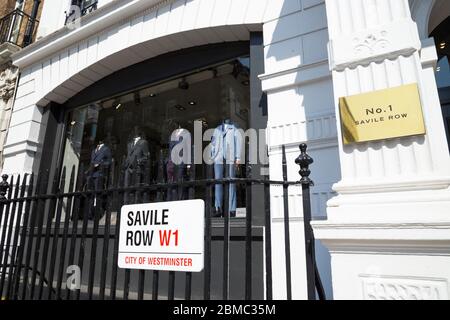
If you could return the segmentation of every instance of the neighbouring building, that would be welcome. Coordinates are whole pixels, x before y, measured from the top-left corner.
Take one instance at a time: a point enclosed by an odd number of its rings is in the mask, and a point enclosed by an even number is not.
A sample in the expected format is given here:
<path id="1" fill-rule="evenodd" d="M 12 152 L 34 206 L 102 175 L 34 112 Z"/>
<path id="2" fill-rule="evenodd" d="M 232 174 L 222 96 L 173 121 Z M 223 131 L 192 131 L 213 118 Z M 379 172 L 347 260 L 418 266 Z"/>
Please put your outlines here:
<path id="1" fill-rule="evenodd" d="M 227 119 L 245 130 L 252 128 L 265 132 L 270 180 L 282 180 L 282 149 L 286 150 L 288 180 L 298 181 L 299 144 L 305 142 L 314 161 L 311 177 L 315 183 L 311 195 L 318 266 L 328 299 L 450 299 L 450 166 L 449 145 L 450 115 L 450 2 L 446 0 L 95 0 L 85 1 L 47 0 L 41 5 L 42 13 L 37 34 L 40 40 L 19 51 L 22 44 L 12 46 L 15 53 L 0 62 L 4 71 L 0 79 L 2 123 L 2 142 L 6 128 L 8 133 L 2 154 L 4 158 L 3 173 L 14 174 L 49 172 L 55 175 L 61 167 L 73 168 L 80 177 L 99 141 L 110 145 L 113 163 L 123 163 L 131 138 L 144 134 L 149 143 L 150 172 L 157 172 L 156 164 L 171 148 L 168 141 L 171 131 L 184 128 L 195 135 L 195 122 L 200 121 L 204 129 L 217 127 Z M 290 188 L 287 203 L 283 197 L 283 189 L 272 186 L 270 194 L 273 298 L 286 299 L 286 267 L 283 208 L 286 203 L 290 207 L 292 299 L 307 298 L 301 188 Z M 371 105 L 383 100 L 369 100 L 360 94 L 372 93 L 401 102 L 417 95 L 416 129 L 423 124 L 423 131 L 405 135 L 398 124 L 391 134 L 370 132 L 382 138 L 364 139 L 354 132 L 361 126 L 412 116 L 412 104 L 398 114 L 387 115 L 396 105 Z M 257 297 L 264 298 L 263 235 L 267 227 L 262 214 L 255 213 L 253 228 L 262 240 L 254 249 L 255 258 L 261 266 L 256 266 L 254 283 Z M 237 189 L 237 220 L 230 230 L 236 238 L 248 204 Z M 353 104 L 366 103 L 364 118 L 351 120 L 350 128 L 344 121 Z M 416 85 L 411 97 L 378 92 L 410 85 Z M 230 282 L 231 297 L 240 298 L 241 283 Z M 261 202 L 254 198 L 253 205 L 257 213 Z M 18 87 L 13 107 L 12 99 L 16 80 Z M 10 41 L 2 40 L 1 46 L 11 47 Z M 231 264 L 241 258 L 231 255 Z M 9 1 L 10 9 L 14 9 L 15 1 Z"/>
<path id="2" fill-rule="evenodd" d="M 3 164 L 3 148 L 7 135 L 16 86 L 18 79 L 18 68 L 11 64 L 11 55 L 19 51 L 24 47 L 34 42 L 38 25 L 43 1 L 23 0 L 4 0 L 0 5 L 0 99 L 0 169 Z"/>

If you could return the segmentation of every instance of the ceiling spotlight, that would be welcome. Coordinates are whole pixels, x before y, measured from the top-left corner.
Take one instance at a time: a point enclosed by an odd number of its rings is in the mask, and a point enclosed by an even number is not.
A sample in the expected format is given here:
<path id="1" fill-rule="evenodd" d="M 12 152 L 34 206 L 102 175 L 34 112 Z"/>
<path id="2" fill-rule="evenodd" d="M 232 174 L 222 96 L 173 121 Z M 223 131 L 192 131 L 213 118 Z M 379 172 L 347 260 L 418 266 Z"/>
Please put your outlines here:
<path id="1" fill-rule="evenodd" d="M 446 42 L 442 42 L 441 44 L 440 42 L 440 49 L 445 49 L 446 46 Z"/>
<path id="2" fill-rule="evenodd" d="M 174 107 L 180 111 L 184 111 L 187 109 L 183 106 L 181 105 L 177 105 Z"/>
<path id="3" fill-rule="evenodd" d="M 155 93 L 152 93 L 148 96 L 152 98 L 156 97 L 156 94 Z"/>
<path id="4" fill-rule="evenodd" d="M 195 106 L 197 103 L 194 101 L 190 101 L 188 104 L 192 106 Z"/>
<path id="5" fill-rule="evenodd" d="M 189 84 L 184 77 L 179 83 L 178 85 L 179 89 L 186 90 L 190 89 L 189 88 Z"/>
<path id="6" fill-rule="evenodd" d="M 76 121 L 73 121 L 70 123 L 72 127 L 73 126 L 76 124 Z"/>
<path id="7" fill-rule="evenodd" d="M 115 108 L 117 110 L 123 105 L 120 103 L 118 103 Z"/>

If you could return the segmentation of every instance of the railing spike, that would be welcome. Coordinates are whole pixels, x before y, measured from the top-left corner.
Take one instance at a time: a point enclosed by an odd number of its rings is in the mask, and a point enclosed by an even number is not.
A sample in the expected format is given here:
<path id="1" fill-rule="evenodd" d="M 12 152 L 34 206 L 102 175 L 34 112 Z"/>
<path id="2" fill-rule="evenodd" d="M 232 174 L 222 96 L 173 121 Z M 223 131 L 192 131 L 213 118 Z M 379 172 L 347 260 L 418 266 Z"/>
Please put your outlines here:
<path id="1" fill-rule="evenodd" d="M 300 181 L 301 184 L 312 186 L 314 185 L 314 183 L 309 177 L 311 173 L 309 167 L 314 161 L 307 153 L 307 146 L 305 143 L 301 143 L 299 148 L 300 148 L 301 153 L 294 162 L 301 167 L 299 173 L 302 177 Z"/>
<path id="2" fill-rule="evenodd" d="M 5 200 L 6 198 L 6 194 L 8 190 L 9 186 L 8 180 L 7 182 L 9 176 L 7 174 L 3 174 L 2 176 L 2 180 L 0 183 L 0 200 Z"/>

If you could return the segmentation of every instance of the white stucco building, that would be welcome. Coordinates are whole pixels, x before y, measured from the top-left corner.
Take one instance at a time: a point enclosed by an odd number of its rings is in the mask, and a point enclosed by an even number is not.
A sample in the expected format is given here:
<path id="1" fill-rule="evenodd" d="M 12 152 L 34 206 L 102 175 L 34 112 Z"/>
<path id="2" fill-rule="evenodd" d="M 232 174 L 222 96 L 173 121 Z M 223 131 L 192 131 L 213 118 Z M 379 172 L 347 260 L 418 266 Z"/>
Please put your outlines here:
<path id="1" fill-rule="evenodd" d="M 76 108 L 98 101 L 120 108 L 120 102 L 109 101 L 137 87 L 151 86 L 176 75 L 169 66 L 134 72 L 140 80 L 129 86 L 132 66 L 167 54 L 177 66 L 187 66 L 180 74 L 188 74 L 191 66 L 197 70 L 206 67 L 194 55 L 187 59 L 184 51 L 227 43 L 220 50 L 198 49 L 211 66 L 221 65 L 219 56 L 235 50 L 235 56 L 248 55 L 250 68 L 259 77 L 251 79 L 250 88 L 251 104 L 249 110 L 253 118 L 262 93 L 267 94 L 267 109 L 246 125 L 265 128 L 269 153 L 270 179 L 281 180 L 281 146 L 286 145 L 289 180 L 298 181 L 298 168 L 295 164 L 299 143 L 306 142 L 315 161 L 311 169 L 315 185 L 312 189 L 314 228 L 317 244 L 317 262 L 328 297 L 336 299 L 450 299 L 450 163 L 448 133 L 448 99 L 448 33 L 438 31 L 448 25 L 450 3 L 445 0 L 134 0 L 98 0 L 97 9 L 83 16 L 76 27 L 65 26 L 66 12 L 70 12 L 70 1 L 45 0 L 38 35 L 40 40 L 14 55 L 13 62 L 20 70 L 20 78 L 4 154 L 4 173 L 12 174 L 33 172 L 75 162 L 68 153 L 67 126 L 75 122 Z M 340 125 L 339 98 L 412 83 L 418 84 L 426 129 L 426 135 L 344 145 Z M 292 263 L 292 291 L 294 299 L 306 299 L 301 189 L 291 188 L 290 192 Z M 285 279 L 282 196 L 275 187 L 271 193 L 274 298 L 285 299 Z M 236 49 L 247 46 L 248 52 Z M 229 61 L 233 54 L 222 59 Z M 212 88 L 202 92 L 216 92 Z"/>

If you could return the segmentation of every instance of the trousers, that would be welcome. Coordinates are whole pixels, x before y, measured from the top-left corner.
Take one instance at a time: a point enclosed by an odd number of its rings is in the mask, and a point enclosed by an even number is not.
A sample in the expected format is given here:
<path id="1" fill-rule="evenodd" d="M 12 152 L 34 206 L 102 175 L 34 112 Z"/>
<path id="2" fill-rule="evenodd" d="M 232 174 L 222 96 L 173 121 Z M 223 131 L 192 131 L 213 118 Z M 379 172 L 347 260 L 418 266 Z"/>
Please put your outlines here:
<path id="1" fill-rule="evenodd" d="M 167 183 L 183 182 L 185 175 L 185 165 L 181 164 L 175 165 L 172 161 L 168 160 L 166 168 L 167 174 Z M 179 186 L 175 186 L 168 189 L 167 196 L 167 201 L 171 201 L 182 200 L 187 199 L 187 189 L 183 187 Z"/>
<path id="2" fill-rule="evenodd" d="M 100 214 L 99 219 L 102 217 L 107 207 L 107 200 L 106 196 L 102 195 L 96 195 L 94 196 L 92 205 L 89 206 L 89 214 L 88 212 L 89 219 L 93 219 L 97 211 L 96 212 L 98 206 L 100 209 Z M 87 179 L 87 189 L 93 191 L 100 191 L 104 189 L 104 177 L 100 176 L 88 176 Z"/>
<path id="3" fill-rule="evenodd" d="M 224 169 L 226 166 L 228 178 L 236 178 L 236 169 L 234 164 L 225 164 L 215 163 L 214 166 L 214 173 L 215 179 L 220 179 L 224 178 Z M 235 212 L 237 204 L 236 193 L 236 183 L 230 183 L 229 188 L 229 212 Z M 215 209 L 223 208 L 223 184 L 215 184 Z"/>

